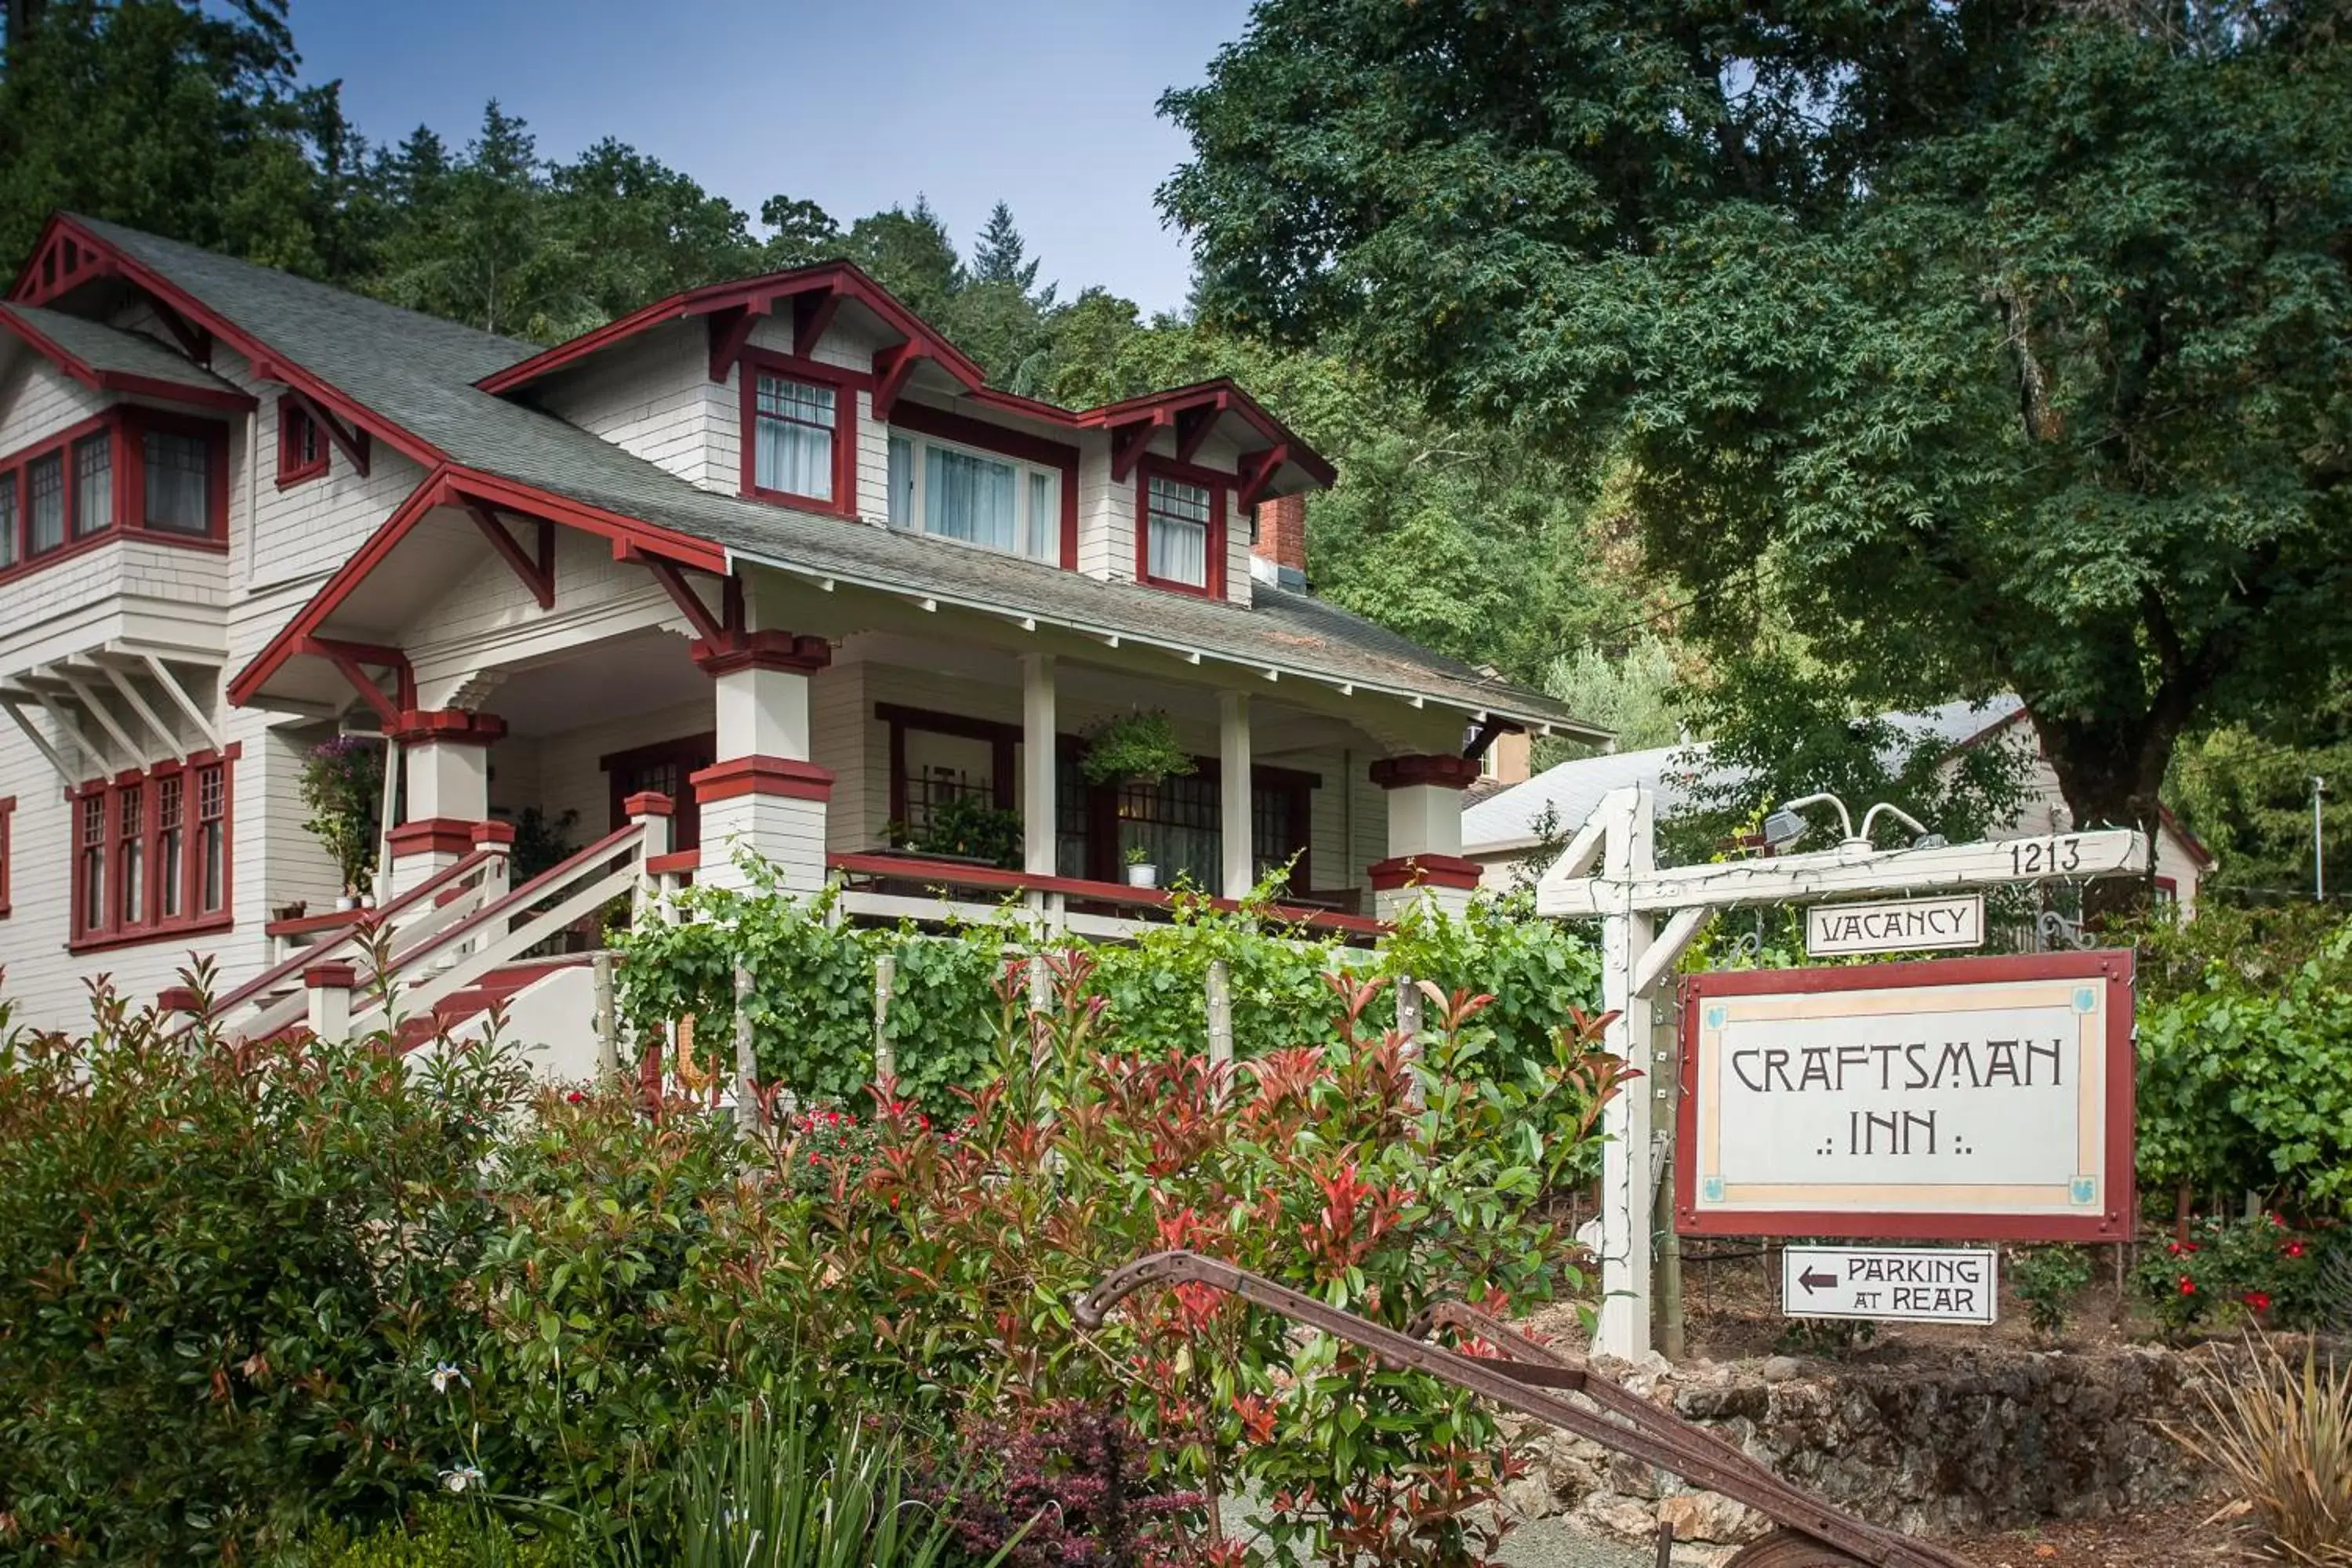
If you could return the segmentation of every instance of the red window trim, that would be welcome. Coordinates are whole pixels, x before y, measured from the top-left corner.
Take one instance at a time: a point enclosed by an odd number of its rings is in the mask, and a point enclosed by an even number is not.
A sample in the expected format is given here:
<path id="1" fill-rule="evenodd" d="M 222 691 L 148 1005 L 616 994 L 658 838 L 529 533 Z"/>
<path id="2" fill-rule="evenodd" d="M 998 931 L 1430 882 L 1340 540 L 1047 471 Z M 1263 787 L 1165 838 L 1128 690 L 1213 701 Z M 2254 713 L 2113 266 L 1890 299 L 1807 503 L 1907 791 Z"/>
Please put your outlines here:
<path id="1" fill-rule="evenodd" d="M 0 797 L 0 919 L 6 919 L 11 910 L 11 880 L 10 870 L 12 842 L 12 816 L 16 802 L 14 796 Z"/>
<path id="2" fill-rule="evenodd" d="M 1163 590 L 1218 600 L 1226 597 L 1227 489 L 1236 482 L 1234 475 L 1148 454 L 1139 458 L 1132 479 L 1135 494 L 1136 581 Z M 1150 479 L 1155 476 L 1207 488 L 1211 500 L 1205 553 L 1205 586 L 1153 576 L 1149 571 Z"/>
<path id="3" fill-rule="evenodd" d="M 716 760 L 716 731 L 707 730 L 599 755 L 596 766 L 607 775 L 610 831 L 628 825 L 625 799 L 635 791 L 625 775 L 633 771 L 664 763 L 675 764 L 678 781 L 677 795 L 672 799 L 671 847 L 674 853 L 699 848 L 699 803 L 689 782 L 692 774 Z"/>
<path id="4" fill-rule="evenodd" d="M 314 416 L 297 396 L 291 393 L 281 395 L 277 405 L 278 454 L 277 486 L 281 490 L 328 473 L 331 466 L 331 442 Z M 309 430 L 312 450 L 308 458 L 302 456 L 295 438 L 299 431 Z"/>
<path id="5" fill-rule="evenodd" d="M 740 489 L 744 497 L 855 518 L 859 515 L 856 492 L 857 392 L 871 389 L 872 376 L 845 368 L 763 350 L 746 349 L 738 361 L 740 415 Z M 830 500 L 762 488 L 756 484 L 757 381 L 761 373 L 806 383 L 831 386 L 836 392 L 833 461 L 834 497 Z"/>
<path id="6" fill-rule="evenodd" d="M 184 763 L 174 760 L 89 782 L 67 793 L 70 885 L 68 951 L 75 954 L 138 945 L 232 929 L 235 923 L 234 765 L 241 757 L 241 744 L 193 754 Z M 183 914 L 168 921 L 161 916 L 163 864 L 160 807 L 163 779 L 183 777 L 180 879 Z M 217 766 L 221 783 L 221 898 L 218 909 L 204 910 L 200 783 L 204 773 Z M 121 919 L 120 901 L 121 799 L 128 788 L 141 789 L 139 837 L 142 848 L 138 921 Z M 91 800 L 99 801 L 104 832 L 100 920 L 91 921 L 83 863 L 83 814 Z"/>
<path id="7" fill-rule="evenodd" d="M 9 582 L 119 539 L 134 538 L 145 542 L 218 553 L 227 549 L 228 494 L 227 426 L 218 421 L 127 405 L 112 407 L 0 458 L 0 483 L 16 490 L 16 560 L 0 570 L 0 583 Z M 202 536 L 149 528 L 145 521 L 143 437 L 150 429 L 204 437 L 209 444 L 208 530 Z M 110 440 L 110 510 L 105 527 L 78 537 L 72 530 L 79 482 L 74 448 L 99 432 Z M 32 525 L 28 470 L 32 464 L 53 455 L 58 456 L 64 478 L 64 538 L 60 544 L 37 555 L 31 554 Z"/>
<path id="8" fill-rule="evenodd" d="M 949 441 L 1058 471 L 1060 475 L 1059 563 L 1063 570 L 1076 569 L 1078 543 L 1078 482 L 1081 452 L 1077 447 L 1022 431 L 1007 429 L 949 411 L 900 399 L 893 407 L 887 427 Z"/>

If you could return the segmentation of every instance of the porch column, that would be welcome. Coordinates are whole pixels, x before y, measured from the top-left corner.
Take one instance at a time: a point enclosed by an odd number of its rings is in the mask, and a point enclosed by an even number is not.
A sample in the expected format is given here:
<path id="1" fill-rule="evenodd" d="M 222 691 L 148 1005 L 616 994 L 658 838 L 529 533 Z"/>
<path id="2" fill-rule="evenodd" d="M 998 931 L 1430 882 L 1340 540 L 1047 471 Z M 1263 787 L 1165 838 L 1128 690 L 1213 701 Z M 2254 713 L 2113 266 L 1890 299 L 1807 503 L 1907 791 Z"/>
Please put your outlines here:
<path id="1" fill-rule="evenodd" d="M 1055 658 L 1051 654 L 1033 653 L 1022 655 L 1024 725 L 1020 787 L 1024 872 L 1033 877 L 1052 877 L 1057 872 L 1057 730 Z"/>
<path id="2" fill-rule="evenodd" d="M 696 643 L 696 664 L 714 679 L 717 760 L 689 779 L 700 810 L 702 860 L 696 880 L 705 886 L 743 888 L 750 882 L 735 858 L 745 851 L 774 866 L 782 887 L 797 893 L 814 892 L 825 882 L 826 813 L 833 775 L 812 762 L 810 682 L 813 674 L 829 665 L 830 648 L 824 639 L 773 630 L 735 634 L 719 643 Z"/>
<path id="3" fill-rule="evenodd" d="M 488 748 L 506 733 L 505 721 L 494 715 L 458 709 L 406 710 L 391 738 L 401 747 L 407 792 L 406 819 L 384 836 L 390 857 L 389 891 L 396 896 L 464 858 L 474 846 L 477 828 L 489 820 Z"/>
<path id="4" fill-rule="evenodd" d="M 1219 694 L 1220 710 L 1221 893 L 1225 899 L 1238 900 L 1248 896 L 1255 882 L 1253 837 L 1251 723 L 1248 694 L 1228 691 Z"/>
<path id="5" fill-rule="evenodd" d="M 1478 776 L 1477 762 L 1452 753 L 1397 755 L 1372 763 L 1370 779 L 1388 793 L 1388 857 L 1367 868 L 1375 897 L 1375 912 L 1381 920 L 1392 920 L 1416 899 L 1426 898 L 1444 909 L 1465 907 L 1479 882 L 1480 868 L 1461 855 L 1462 792 Z"/>

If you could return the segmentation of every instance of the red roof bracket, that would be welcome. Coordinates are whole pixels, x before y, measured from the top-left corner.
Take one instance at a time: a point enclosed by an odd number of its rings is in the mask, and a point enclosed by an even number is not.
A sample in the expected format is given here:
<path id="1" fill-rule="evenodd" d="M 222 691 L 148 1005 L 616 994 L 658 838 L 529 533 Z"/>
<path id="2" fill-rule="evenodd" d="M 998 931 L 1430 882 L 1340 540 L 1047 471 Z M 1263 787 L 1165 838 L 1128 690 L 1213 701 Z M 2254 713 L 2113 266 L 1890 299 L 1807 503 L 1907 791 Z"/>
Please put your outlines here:
<path id="1" fill-rule="evenodd" d="M 27 262 L 8 296 L 16 302 L 33 306 L 45 305 L 89 281 L 116 274 L 120 270 L 112 254 L 52 217 L 46 240 Z"/>
<path id="2" fill-rule="evenodd" d="M 394 647 L 308 636 L 302 639 L 295 651 L 330 659 L 376 713 L 386 730 L 399 727 L 403 711 L 415 708 L 414 672 L 404 651 Z M 396 696 L 388 697 L 364 669 L 369 664 L 387 668 L 395 676 Z"/>
<path id="3" fill-rule="evenodd" d="M 347 425 L 299 386 L 289 384 L 286 395 L 305 411 L 348 459 L 358 475 L 365 477 L 369 474 L 371 443 L 368 432 Z M 284 381 L 279 367 L 265 360 L 254 361 L 254 374 L 264 379 Z"/>
<path id="4" fill-rule="evenodd" d="M 842 293 L 829 284 L 822 289 L 805 291 L 793 296 L 793 353 L 800 358 L 811 358 L 835 315 L 842 299 Z"/>
<path id="5" fill-rule="evenodd" d="M 709 319 L 709 379 L 714 382 L 724 382 L 745 348 L 764 310 L 745 303 L 710 313 Z"/>
<path id="6" fill-rule="evenodd" d="M 1255 508 L 1264 496 L 1280 468 L 1290 459 L 1290 447 L 1285 443 L 1269 447 L 1259 453 L 1244 455 L 1241 460 L 1237 486 L 1237 504 L 1244 511 Z"/>
<path id="7" fill-rule="evenodd" d="M 930 356 L 929 348 L 919 340 L 911 339 L 901 344 L 877 352 L 873 360 L 875 384 L 872 395 L 873 417 L 877 421 L 886 421 L 898 396 L 905 387 L 917 363 Z"/>
<path id="8" fill-rule="evenodd" d="M 467 498 L 463 506 L 493 549 L 531 593 L 543 611 L 554 607 L 554 523 L 545 519 L 536 520 L 536 555 L 528 555 L 492 508 Z"/>
<path id="9" fill-rule="evenodd" d="M 1180 463 L 1192 463 L 1227 405 L 1226 396 L 1222 392 L 1209 403 L 1178 411 L 1176 417 L 1176 460 Z"/>
<path id="10" fill-rule="evenodd" d="M 708 643 L 724 642 L 730 630 L 686 580 L 677 563 L 642 552 L 635 552 L 635 558 L 643 563 L 692 626 L 698 637 Z M 740 616 L 740 597 L 729 596 L 724 605 L 731 618 Z"/>
<path id="11" fill-rule="evenodd" d="M 1174 423 L 1174 416 L 1164 408 L 1152 410 L 1145 418 L 1133 424 L 1114 427 L 1112 434 L 1112 478 L 1115 482 L 1125 482 L 1158 432 Z"/>

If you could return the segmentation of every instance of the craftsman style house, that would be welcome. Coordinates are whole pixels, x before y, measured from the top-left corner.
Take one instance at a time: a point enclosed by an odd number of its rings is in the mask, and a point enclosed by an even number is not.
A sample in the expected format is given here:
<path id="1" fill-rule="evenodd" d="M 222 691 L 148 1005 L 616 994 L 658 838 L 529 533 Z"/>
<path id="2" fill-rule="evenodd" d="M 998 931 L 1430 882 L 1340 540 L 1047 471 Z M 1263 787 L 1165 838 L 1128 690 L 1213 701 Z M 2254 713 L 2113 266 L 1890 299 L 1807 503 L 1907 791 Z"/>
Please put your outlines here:
<path id="1" fill-rule="evenodd" d="M 1281 867 L 1294 913 L 1369 936 L 1402 898 L 1462 896 L 1477 869 L 1460 857 L 1460 798 L 1494 737 L 1517 729 L 1590 733 L 1569 714 L 1321 602 L 1304 590 L 1299 497 L 1334 480 L 1331 467 L 1235 385 L 1209 383 L 1076 412 L 992 389 L 976 364 L 851 265 L 826 264 L 682 293 L 555 348 L 503 339 L 117 226 L 58 215 L 0 308 L 0 961 L 19 1022 L 71 1023 L 97 973 L 142 1003 L 170 988 L 193 952 L 217 963 L 215 998 L 265 1024 L 301 1016 L 303 985 L 336 992 L 361 943 L 298 787 L 305 755 L 337 734 L 385 746 L 393 783 L 375 910 L 422 1005 L 450 1012 L 552 984 L 563 943 L 621 890 L 739 879 L 752 850 L 795 889 L 838 881 L 850 919 L 1019 900 L 1042 921 L 1114 931 L 1160 914 L 1167 895 L 1124 885 L 1133 852 L 1227 898 Z M 1076 763 L 1088 725 L 1141 708 L 1165 710 L 1198 766 L 1156 784 L 1087 782 Z M 1019 814 L 1018 868 L 917 856 L 891 847 L 960 795 Z M 506 872 L 515 821 L 570 822 L 578 851 L 523 889 Z"/>

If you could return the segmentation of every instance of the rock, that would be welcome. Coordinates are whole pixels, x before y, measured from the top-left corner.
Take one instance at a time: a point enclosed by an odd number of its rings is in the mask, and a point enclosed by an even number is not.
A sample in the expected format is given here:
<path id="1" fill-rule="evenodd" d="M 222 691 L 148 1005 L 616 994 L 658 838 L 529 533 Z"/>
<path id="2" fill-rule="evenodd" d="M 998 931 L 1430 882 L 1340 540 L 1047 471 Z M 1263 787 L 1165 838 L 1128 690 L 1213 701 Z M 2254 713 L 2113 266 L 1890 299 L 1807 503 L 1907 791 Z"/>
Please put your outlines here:
<path id="1" fill-rule="evenodd" d="M 1591 1494 L 1578 1507 L 1577 1517 L 1603 1531 L 1628 1540 L 1645 1542 L 1654 1539 L 1657 1521 L 1650 1505 L 1642 1500 L 1606 1491 Z"/>
<path id="2" fill-rule="evenodd" d="M 1678 1543 L 1674 1548 L 1671 1560 L 1674 1568 L 1725 1568 L 1738 1554 L 1739 1547 L 1727 1545 L 1697 1545 L 1685 1546 Z"/>
<path id="3" fill-rule="evenodd" d="M 1501 1501 L 1504 1510 L 1522 1521 L 1545 1517 L 1554 1512 L 1552 1491 L 1544 1476 L 1535 1472 L 1506 1485 L 1502 1490 Z"/>
<path id="4" fill-rule="evenodd" d="M 1775 1356 L 1765 1361 L 1759 1369 L 1759 1375 L 1766 1384 L 1785 1384 L 1799 1377 L 1802 1371 L 1801 1363 L 1793 1358 L 1783 1356 Z"/>
<path id="5" fill-rule="evenodd" d="M 1659 1495 L 1659 1472 L 1646 1462 L 1623 1454 L 1612 1456 L 1606 1473 L 1607 1484 L 1615 1491 L 1637 1498 L 1653 1499 Z"/>
<path id="6" fill-rule="evenodd" d="M 1701 1491 L 1668 1497 L 1658 1505 L 1657 1518 L 1659 1524 L 1673 1523 L 1676 1542 L 1741 1543 L 1762 1535 L 1769 1522 L 1750 1508 L 1717 1493 Z"/>

